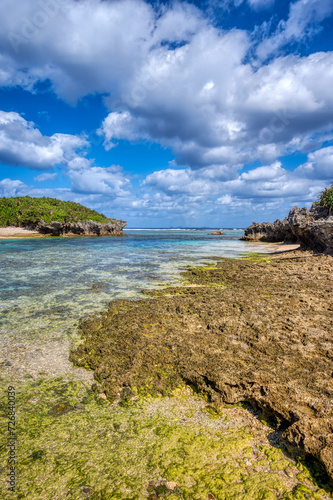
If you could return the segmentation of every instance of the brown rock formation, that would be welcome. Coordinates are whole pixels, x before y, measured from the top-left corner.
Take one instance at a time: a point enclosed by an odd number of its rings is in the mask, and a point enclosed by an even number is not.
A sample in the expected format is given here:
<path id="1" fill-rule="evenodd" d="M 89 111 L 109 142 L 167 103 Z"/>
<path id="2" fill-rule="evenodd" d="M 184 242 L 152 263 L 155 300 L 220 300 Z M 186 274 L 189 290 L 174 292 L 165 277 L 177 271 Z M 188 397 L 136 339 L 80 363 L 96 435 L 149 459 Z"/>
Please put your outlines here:
<path id="1" fill-rule="evenodd" d="M 109 223 L 100 223 L 89 220 L 86 222 L 82 221 L 76 222 L 57 222 L 55 221 L 48 224 L 41 223 L 37 229 L 41 234 L 50 234 L 54 236 L 71 235 L 93 235 L 104 236 L 108 235 L 119 236 L 123 235 L 123 229 L 128 223 L 114 219 L 111 219 Z"/>
<path id="2" fill-rule="evenodd" d="M 138 301 L 122 300 L 111 302 L 107 313 L 84 322 L 80 327 L 85 341 L 72 355 L 72 361 L 95 369 L 95 376 L 101 386 L 99 390 L 106 393 L 109 398 L 119 397 L 124 386 L 163 394 L 184 380 L 206 394 L 215 404 L 247 401 L 259 408 L 276 427 L 282 430 L 289 447 L 298 453 L 315 456 L 333 479 L 333 362 L 332 358 L 333 336 L 332 276 L 333 256 L 312 254 L 299 251 L 272 257 L 268 262 L 227 260 L 218 264 L 215 269 L 194 269 L 184 274 L 189 285 L 150 293 L 155 297 Z"/>
<path id="3" fill-rule="evenodd" d="M 253 224 L 245 229 L 245 235 L 240 239 L 248 241 L 281 242 L 297 242 L 304 248 L 309 248 L 328 253 L 333 253 L 333 214 L 331 214 L 325 209 L 319 206 L 313 205 L 309 212 L 306 208 L 300 209 L 296 207 L 292 209 L 287 217 L 281 221 L 278 219 L 272 223 L 265 223 L 259 224 L 254 222 Z"/>

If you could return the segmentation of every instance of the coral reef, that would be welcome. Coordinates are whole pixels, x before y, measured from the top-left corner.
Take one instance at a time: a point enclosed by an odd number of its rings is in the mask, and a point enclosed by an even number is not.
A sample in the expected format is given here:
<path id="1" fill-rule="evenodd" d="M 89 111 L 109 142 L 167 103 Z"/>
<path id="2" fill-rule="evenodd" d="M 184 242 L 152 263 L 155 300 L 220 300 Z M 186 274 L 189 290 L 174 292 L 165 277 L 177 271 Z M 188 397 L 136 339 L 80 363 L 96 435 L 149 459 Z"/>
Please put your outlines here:
<path id="1" fill-rule="evenodd" d="M 186 286 L 151 292 L 152 297 L 137 301 L 121 300 L 111 302 L 107 312 L 82 323 L 81 330 L 84 342 L 71 356 L 74 363 L 94 369 L 98 391 L 104 392 L 109 399 L 119 398 L 124 390 L 140 394 L 167 394 L 184 381 L 206 395 L 213 404 L 247 402 L 261 409 L 274 426 L 284 432 L 284 437 L 291 450 L 303 456 L 312 455 L 324 465 L 328 474 L 333 478 L 333 432 L 332 339 L 333 308 L 331 303 L 333 258 L 328 255 L 315 255 L 299 251 L 272 257 L 226 260 L 218 263 L 215 268 L 198 268 L 185 272 Z"/>

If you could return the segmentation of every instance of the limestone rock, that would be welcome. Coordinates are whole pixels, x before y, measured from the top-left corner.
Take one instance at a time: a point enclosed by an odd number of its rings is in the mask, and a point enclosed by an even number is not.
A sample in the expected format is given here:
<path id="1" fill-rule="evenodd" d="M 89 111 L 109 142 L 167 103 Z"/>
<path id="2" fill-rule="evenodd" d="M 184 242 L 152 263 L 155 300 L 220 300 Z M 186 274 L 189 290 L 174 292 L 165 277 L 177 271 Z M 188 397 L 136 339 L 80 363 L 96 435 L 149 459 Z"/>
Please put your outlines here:
<path id="1" fill-rule="evenodd" d="M 43 234 L 50 234 L 54 236 L 73 235 L 91 235 L 104 236 L 108 235 L 119 236 L 123 235 L 123 228 L 127 225 L 125 221 L 115 220 L 117 219 L 112 219 L 107 223 L 100 223 L 89 220 L 86 222 L 82 221 L 74 222 L 58 222 L 54 221 L 49 224 L 41 223 L 38 228 L 38 231 Z"/>
<path id="2" fill-rule="evenodd" d="M 330 214 L 327 209 L 313 204 L 310 210 L 303 208 L 294 207 L 286 218 L 282 220 L 277 219 L 274 223 L 265 222 L 261 224 L 255 223 L 245 229 L 245 235 L 240 239 L 248 241 L 281 242 L 297 242 L 304 248 L 309 248 L 327 253 L 333 253 L 333 214 Z"/>
<path id="3" fill-rule="evenodd" d="M 121 388 L 142 388 L 152 394 L 168 395 L 184 381 L 206 395 L 213 406 L 223 403 L 232 404 L 246 401 L 263 412 L 263 418 L 284 434 L 285 443 L 300 456 L 311 455 L 321 462 L 333 482 L 333 382 L 332 333 L 333 323 L 331 294 L 332 286 L 333 256 L 302 251 L 272 256 L 268 261 L 228 259 L 219 263 L 215 268 L 200 268 L 187 271 L 184 275 L 189 286 L 168 288 L 158 291 L 146 292 L 151 299 L 112 301 L 105 315 L 86 319 L 80 326 L 84 341 L 71 356 L 72 361 L 81 366 L 91 366 L 108 399 L 118 399 Z"/>

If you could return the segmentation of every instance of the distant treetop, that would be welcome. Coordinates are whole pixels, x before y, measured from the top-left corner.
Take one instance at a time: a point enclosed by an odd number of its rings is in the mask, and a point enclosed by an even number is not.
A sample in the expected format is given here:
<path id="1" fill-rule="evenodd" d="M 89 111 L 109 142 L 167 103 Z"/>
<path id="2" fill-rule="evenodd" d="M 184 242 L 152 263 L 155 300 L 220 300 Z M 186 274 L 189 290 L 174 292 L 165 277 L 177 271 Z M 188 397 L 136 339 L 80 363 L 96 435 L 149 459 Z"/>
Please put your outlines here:
<path id="1" fill-rule="evenodd" d="M 22 197 L 0 198 L 0 227 L 13 226 L 38 226 L 43 221 L 48 224 L 53 221 L 64 222 L 74 222 L 91 220 L 97 222 L 110 222 L 110 219 L 94 210 L 92 210 L 77 203 L 69 201 L 63 201 L 53 198 L 43 197 L 39 198 L 27 196 Z"/>

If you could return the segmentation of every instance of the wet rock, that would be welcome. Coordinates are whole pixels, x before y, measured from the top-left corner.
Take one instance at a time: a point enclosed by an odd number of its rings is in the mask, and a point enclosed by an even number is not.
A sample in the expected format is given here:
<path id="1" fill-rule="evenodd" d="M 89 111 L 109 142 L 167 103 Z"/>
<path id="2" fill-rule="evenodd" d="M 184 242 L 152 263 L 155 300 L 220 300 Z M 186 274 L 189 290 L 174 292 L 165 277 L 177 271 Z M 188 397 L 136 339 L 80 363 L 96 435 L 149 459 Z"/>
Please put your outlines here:
<path id="1" fill-rule="evenodd" d="M 61 416 L 72 411 L 75 408 L 70 405 L 63 403 L 57 405 L 50 410 L 49 410 L 48 414 L 56 417 Z"/>
<path id="2" fill-rule="evenodd" d="M 176 490 L 179 486 L 178 485 L 175 481 L 167 481 L 165 482 L 165 486 L 168 490 L 172 491 Z"/>
<path id="3" fill-rule="evenodd" d="M 214 268 L 199 268 L 185 272 L 184 277 L 190 286 L 174 287 L 152 292 L 153 297 L 136 301 L 118 300 L 111 302 L 106 314 L 83 322 L 80 326 L 84 341 L 72 355 L 72 360 L 78 364 L 91 366 L 108 398 L 116 399 L 123 388 L 137 388 L 140 394 L 169 394 L 176 387 L 185 382 L 205 394 L 211 404 L 248 402 L 256 409 L 260 409 L 265 420 L 282 432 L 290 448 L 300 454 L 313 456 L 324 465 L 329 475 L 333 479 L 333 379 L 332 339 L 333 321 L 330 298 L 332 287 L 333 256 L 298 251 L 255 261 L 226 259 Z"/>
<path id="4" fill-rule="evenodd" d="M 129 387 L 125 387 L 121 390 L 120 395 L 120 400 L 123 401 L 127 401 L 131 399 L 134 395 L 134 394 Z"/>
<path id="5" fill-rule="evenodd" d="M 224 232 L 222 231 L 215 231 L 210 233 L 212 235 L 224 235 Z"/>
<path id="6" fill-rule="evenodd" d="M 147 490 L 149 494 L 148 499 L 152 500 L 156 499 L 160 497 L 166 497 L 170 495 L 170 492 L 176 492 L 179 487 L 177 483 L 174 481 L 167 481 L 166 479 L 159 477 L 157 481 L 156 482 L 152 481 L 150 481 L 148 485 Z"/>
<path id="7" fill-rule="evenodd" d="M 87 487 L 83 487 L 82 491 L 85 498 L 90 498 L 93 494 L 94 492 L 92 487 L 86 486 Z"/>

